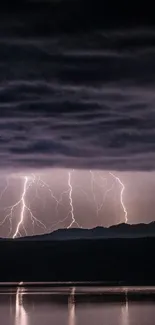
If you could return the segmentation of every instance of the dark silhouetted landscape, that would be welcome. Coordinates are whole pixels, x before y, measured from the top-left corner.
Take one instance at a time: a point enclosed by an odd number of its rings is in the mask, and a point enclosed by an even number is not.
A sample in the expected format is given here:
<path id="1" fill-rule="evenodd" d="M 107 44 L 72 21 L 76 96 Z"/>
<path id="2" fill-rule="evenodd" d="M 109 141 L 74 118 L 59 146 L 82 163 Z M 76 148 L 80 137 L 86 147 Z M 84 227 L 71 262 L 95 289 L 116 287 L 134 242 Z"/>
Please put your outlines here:
<path id="1" fill-rule="evenodd" d="M 154 233 L 155 225 L 154 223 L 147 225 L 120 225 L 107 229 L 97 228 L 92 230 L 72 229 L 58 230 L 52 234 L 12 240 L 2 239 L 0 243 L 1 266 L 0 281 L 86 281 L 99 281 L 112 284 L 135 285 L 151 285 L 155 284 L 155 261 L 154 256 L 155 238 Z M 111 232 L 111 236 L 106 235 Z M 126 232 L 129 236 L 124 236 Z M 139 237 L 138 233 L 142 234 Z"/>

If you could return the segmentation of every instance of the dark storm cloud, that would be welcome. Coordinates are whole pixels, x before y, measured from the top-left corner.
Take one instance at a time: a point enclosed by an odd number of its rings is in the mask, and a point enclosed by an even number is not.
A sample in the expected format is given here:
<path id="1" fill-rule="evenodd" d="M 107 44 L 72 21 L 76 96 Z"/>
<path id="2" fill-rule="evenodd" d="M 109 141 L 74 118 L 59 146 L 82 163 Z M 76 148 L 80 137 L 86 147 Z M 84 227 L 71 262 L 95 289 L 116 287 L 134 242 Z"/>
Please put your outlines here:
<path id="1" fill-rule="evenodd" d="M 153 40 L 155 36 L 155 31 L 144 31 L 140 31 L 99 33 L 84 34 L 73 36 L 56 35 L 49 39 L 28 39 L 16 38 L 0 39 L 0 46 L 1 51 L 0 60 L 1 71 L 0 78 L 0 167 L 16 168 L 60 166 L 78 168 L 95 168 L 128 170 L 141 169 L 154 169 L 155 153 L 155 95 L 154 91 L 155 67 Z M 148 46 L 142 46 L 143 42 Z"/>
<path id="2" fill-rule="evenodd" d="M 36 91 L 37 100 L 30 100 L 28 91 L 26 91 L 24 100 L 24 82 L 17 97 L 23 97 L 22 102 L 20 99 L 7 105 L 1 104 L 1 109 L 5 113 L 1 115 L 0 124 L 0 163 L 2 167 L 45 167 L 52 165 L 75 167 L 118 169 L 147 169 L 154 168 L 155 134 L 155 116 L 154 105 L 155 99 L 154 92 L 144 89 L 120 87 L 121 88 L 101 87 L 98 89 L 86 87 L 54 86 L 46 84 L 45 96 L 39 94 L 36 82 L 34 88 Z M 10 92 L 17 87 L 9 85 Z"/>

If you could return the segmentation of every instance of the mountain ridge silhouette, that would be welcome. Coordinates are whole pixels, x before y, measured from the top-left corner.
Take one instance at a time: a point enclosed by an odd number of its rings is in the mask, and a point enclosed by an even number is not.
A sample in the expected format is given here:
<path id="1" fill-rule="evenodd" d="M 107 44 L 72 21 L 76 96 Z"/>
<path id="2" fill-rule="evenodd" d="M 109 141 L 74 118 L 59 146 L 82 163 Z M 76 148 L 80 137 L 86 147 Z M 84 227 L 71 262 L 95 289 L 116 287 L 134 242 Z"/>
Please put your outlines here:
<path id="1" fill-rule="evenodd" d="M 97 239 L 124 238 L 155 237 L 155 223 L 154 221 L 148 224 L 143 223 L 135 224 L 128 224 L 122 223 L 117 225 L 113 225 L 109 227 L 104 227 L 98 226 L 94 228 L 89 229 L 81 228 L 68 228 L 58 229 L 52 232 L 44 234 L 17 238 L 13 240 L 62 240 L 93 239 Z"/>

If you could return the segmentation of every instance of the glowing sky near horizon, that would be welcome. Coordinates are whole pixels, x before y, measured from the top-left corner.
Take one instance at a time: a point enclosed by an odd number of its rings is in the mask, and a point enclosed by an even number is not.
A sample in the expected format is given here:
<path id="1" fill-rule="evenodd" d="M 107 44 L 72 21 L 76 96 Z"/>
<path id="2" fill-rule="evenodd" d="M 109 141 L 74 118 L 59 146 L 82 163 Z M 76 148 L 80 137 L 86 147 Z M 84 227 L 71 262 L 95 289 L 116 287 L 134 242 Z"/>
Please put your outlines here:
<path id="1" fill-rule="evenodd" d="M 15 237 L 27 235 L 32 235 L 50 232 L 59 228 L 79 227 L 86 228 L 92 228 L 98 226 L 108 226 L 120 223 L 125 222 L 125 214 L 120 199 L 121 187 L 119 183 L 110 172 L 120 179 L 124 186 L 123 201 L 127 213 L 128 223 L 138 223 L 142 222 L 147 223 L 155 220 L 154 212 L 155 204 L 154 197 L 155 183 L 154 172 L 116 172 L 118 171 L 84 170 L 60 169 L 56 168 L 42 171 L 32 172 L 24 172 L 20 174 L 0 175 L 0 237 Z M 24 222 L 19 224 L 19 231 L 16 232 L 17 226 L 20 221 L 21 213 L 23 206 L 23 193 L 24 193 L 24 203 L 26 207 L 22 216 Z M 25 178 L 27 176 L 26 193 L 23 192 Z M 75 222 L 72 222 L 72 212 L 74 213 Z M 70 192 L 70 185 L 72 186 L 72 192 Z M 71 203 L 73 206 L 73 212 L 71 209 Z M 70 183 L 68 178 L 70 174 Z M 10 219 L 11 221 L 11 230 L 10 227 Z"/>

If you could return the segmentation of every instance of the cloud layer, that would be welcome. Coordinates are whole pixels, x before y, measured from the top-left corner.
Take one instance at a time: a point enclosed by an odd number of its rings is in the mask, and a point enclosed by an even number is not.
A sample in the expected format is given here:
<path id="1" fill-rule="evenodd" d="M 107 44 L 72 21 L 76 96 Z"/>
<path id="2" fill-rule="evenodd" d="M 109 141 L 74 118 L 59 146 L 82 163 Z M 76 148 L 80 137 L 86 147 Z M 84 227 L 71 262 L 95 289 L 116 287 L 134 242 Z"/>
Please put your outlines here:
<path id="1" fill-rule="evenodd" d="M 0 39 L 1 56 L 0 61 L 1 68 L 0 81 L 0 167 L 21 169 L 30 168 L 44 168 L 54 166 L 77 168 L 92 168 L 130 170 L 147 170 L 154 169 L 155 163 L 155 100 L 154 84 L 155 78 L 155 63 L 154 58 L 155 50 L 151 43 L 155 36 L 155 32 L 143 31 L 129 32 L 115 32 L 107 34 L 102 33 L 85 35 L 74 38 L 70 36 L 56 36 L 51 39 Z M 127 44 L 120 49 L 119 44 Z M 145 47 L 140 43 L 148 43 Z"/>

